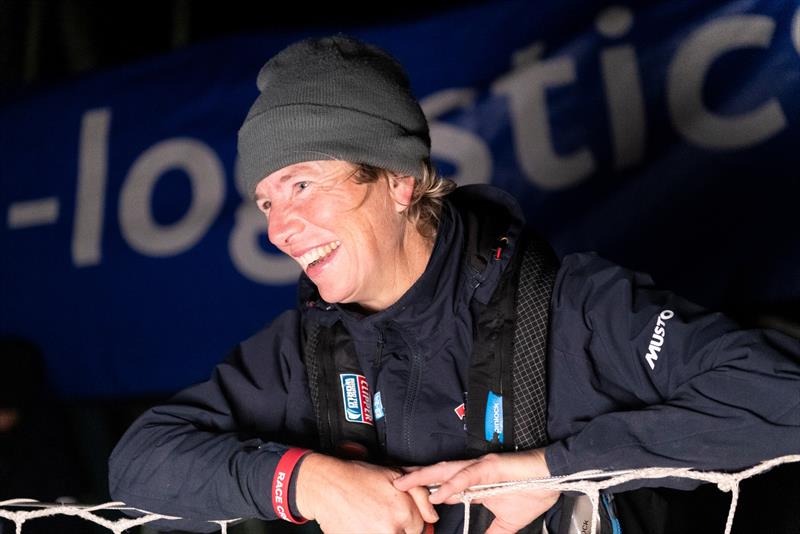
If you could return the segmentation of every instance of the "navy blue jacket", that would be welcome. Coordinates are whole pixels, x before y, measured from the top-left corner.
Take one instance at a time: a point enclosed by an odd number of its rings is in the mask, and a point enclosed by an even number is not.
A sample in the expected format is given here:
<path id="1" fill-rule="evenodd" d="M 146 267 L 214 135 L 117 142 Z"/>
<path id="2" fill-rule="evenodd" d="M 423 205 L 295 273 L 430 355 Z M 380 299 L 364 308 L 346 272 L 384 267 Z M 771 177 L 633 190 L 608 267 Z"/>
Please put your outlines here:
<path id="1" fill-rule="evenodd" d="M 424 274 L 398 302 L 380 313 L 363 316 L 343 306 L 304 308 L 285 312 L 256 335 L 240 344 L 215 370 L 210 380 L 181 392 L 167 404 L 150 409 L 132 425 L 109 459 L 111 496 L 136 507 L 194 519 L 170 524 L 174 528 L 214 530 L 217 526 L 197 520 L 242 517 L 275 518 L 269 495 L 276 464 L 289 446 L 313 446 L 315 425 L 305 369 L 300 356 L 301 315 L 312 312 L 322 322 L 341 319 L 352 337 L 373 396 L 378 398 L 375 414 L 379 438 L 389 456 L 400 465 L 417 465 L 465 457 L 465 427 L 456 410 L 465 400 L 473 327 L 469 306 L 473 298 L 487 302 L 515 246 L 511 242 L 501 259 L 479 274 L 462 261 L 463 232 L 459 214 L 446 203 L 432 256 Z M 652 466 L 679 466 L 737 470 L 771 457 L 800 451 L 800 341 L 773 331 L 744 331 L 725 316 L 707 311 L 669 292 L 656 289 L 648 276 L 624 269 L 593 254 L 574 254 L 563 257 L 553 291 L 548 361 L 548 432 L 552 442 L 545 449 L 548 466 L 554 476 L 592 468 L 616 469 Z M 441 506 L 438 532 L 460 532 L 463 509 Z M 519 217 L 516 201 L 502 191 L 482 185 L 485 195 L 500 201 Z"/>

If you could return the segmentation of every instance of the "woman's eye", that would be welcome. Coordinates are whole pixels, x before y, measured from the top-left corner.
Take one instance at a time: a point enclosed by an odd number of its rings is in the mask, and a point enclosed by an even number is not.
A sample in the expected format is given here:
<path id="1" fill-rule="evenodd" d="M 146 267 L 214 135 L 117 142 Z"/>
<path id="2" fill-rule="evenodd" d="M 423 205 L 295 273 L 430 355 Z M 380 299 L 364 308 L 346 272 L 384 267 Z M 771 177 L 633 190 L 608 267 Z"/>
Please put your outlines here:
<path id="1" fill-rule="evenodd" d="M 311 184 L 307 181 L 296 182 L 296 188 L 299 190 L 303 190 L 307 188 L 307 187 Z"/>
<path id="2" fill-rule="evenodd" d="M 268 213 L 271 207 L 271 201 L 264 201 L 261 205 L 261 211 L 265 213 Z"/>

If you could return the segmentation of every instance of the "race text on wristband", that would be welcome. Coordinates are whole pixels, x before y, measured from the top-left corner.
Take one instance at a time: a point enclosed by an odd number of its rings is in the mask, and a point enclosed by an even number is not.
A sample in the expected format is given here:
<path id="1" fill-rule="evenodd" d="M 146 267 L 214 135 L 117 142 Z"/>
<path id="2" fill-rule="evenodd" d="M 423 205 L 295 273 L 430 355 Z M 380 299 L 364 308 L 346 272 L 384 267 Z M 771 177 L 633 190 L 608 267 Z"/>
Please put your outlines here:
<path id="1" fill-rule="evenodd" d="M 306 449 L 296 448 L 291 448 L 285 452 L 279 461 L 273 478 L 272 487 L 272 502 L 273 508 L 277 516 L 282 519 L 297 524 L 301 524 L 308 521 L 302 518 L 298 519 L 292 516 L 289 504 L 289 487 L 293 473 L 295 467 L 302 457 L 310 451 Z"/>

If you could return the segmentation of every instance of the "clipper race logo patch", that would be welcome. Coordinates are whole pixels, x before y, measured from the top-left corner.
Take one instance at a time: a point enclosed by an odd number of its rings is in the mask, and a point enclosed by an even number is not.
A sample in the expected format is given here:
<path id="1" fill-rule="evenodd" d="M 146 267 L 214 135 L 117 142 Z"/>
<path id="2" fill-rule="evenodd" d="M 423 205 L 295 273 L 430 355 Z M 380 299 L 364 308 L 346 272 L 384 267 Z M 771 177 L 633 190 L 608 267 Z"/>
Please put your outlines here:
<path id="1" fill-rule="evenodd" d="M 351 374 L 340 374 L 340 380 L 342 392 L 345 417 L 348 422 L 352 422 L 373 425 L 372 406 L 368 383 L 366 379 L 363 375 Z"/>

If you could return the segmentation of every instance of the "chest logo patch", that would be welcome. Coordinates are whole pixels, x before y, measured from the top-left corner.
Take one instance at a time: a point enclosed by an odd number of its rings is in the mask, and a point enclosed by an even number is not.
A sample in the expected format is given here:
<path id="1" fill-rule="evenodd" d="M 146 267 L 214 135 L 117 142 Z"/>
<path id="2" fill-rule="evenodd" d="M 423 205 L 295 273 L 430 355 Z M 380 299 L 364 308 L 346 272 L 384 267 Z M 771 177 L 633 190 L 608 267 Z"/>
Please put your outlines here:
<path id="1" fill-rule="evenodd" d="M 486 441 L 491 442 L 503 443 L 503 398 L 492 391 L 488 392 L 485 416 L 485 437 Z"/>
<path id="2" fill-rule="evenodd" d="M 360 423 L 374 425 L 373 417 L 371 397 L 367 380 L 363 375 L 353 374 L 340 374 L 340 382 L 342 391 L 343 403 L 345 418 L 348 422 Z"/>

